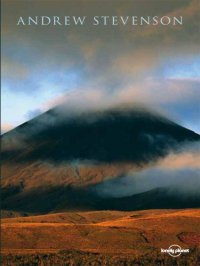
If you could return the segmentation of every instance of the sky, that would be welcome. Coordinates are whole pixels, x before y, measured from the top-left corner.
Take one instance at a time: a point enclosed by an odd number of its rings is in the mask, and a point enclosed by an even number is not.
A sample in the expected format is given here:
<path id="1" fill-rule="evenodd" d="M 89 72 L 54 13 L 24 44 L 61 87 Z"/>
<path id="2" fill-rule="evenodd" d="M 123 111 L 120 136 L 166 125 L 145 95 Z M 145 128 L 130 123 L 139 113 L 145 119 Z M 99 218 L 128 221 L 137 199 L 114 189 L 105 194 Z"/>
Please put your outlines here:
<path id="1" fill-rule="evenodd" d="M 3 133 L 36 116 L 63 101 L 72 106 L 104 105 L 126 103 L 141 103 L 159 111 L 178 123 L 200 134 L 200 4 L 199 0 L 119 0 L 111 1 L 90 0 L 44 1 L 34 0 L 2 0 L 2 46 L 1 50 L 2 60 L 2 89 L 1 106 L 2 116 L 1 120 Z M 21 16 L 43 16 L 85 16 L 89 17 L 105 15 L 112 16 L 183 16 L 184 24 L 176 26 L 154 26 L 146 25 L 134 27 L 130 25 L 122 26 L 103 26 L 95 27 L 89 24 L 82 26 L 17 26 L 17 19 Z"/>

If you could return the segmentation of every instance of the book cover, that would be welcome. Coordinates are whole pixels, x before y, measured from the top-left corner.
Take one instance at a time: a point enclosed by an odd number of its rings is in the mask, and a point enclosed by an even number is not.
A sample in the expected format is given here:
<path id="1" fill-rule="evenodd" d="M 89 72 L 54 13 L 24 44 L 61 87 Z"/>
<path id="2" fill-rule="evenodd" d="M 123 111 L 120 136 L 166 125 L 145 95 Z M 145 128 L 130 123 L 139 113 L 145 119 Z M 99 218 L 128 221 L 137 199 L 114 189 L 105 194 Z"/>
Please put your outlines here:
<path id="1" fill-rule="evenodd" d="M 184 265 L 193 266 L 200 265 L 200 74 L 200 0 L 63 0 L 2 0 L 1 34 L 2 38 L 1 59 L 2 63 L 1 96 L 1 265 L 9 266 L 36 265 L 40 266 L 75 265 L 108 265 L 112 266 L 129 265 L 161 266 Z"/>

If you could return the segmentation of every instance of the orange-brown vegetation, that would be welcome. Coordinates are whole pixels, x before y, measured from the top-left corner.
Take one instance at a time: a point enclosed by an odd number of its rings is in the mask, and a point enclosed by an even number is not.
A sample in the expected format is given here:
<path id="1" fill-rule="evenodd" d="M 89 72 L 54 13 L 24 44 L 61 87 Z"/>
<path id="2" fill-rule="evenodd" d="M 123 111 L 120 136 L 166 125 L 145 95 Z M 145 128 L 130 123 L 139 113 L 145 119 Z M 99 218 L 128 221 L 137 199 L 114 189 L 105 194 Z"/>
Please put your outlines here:
<path id="1" fill-rule="evenodd" d="M 2 187 L 5 187 L 9 185 L 16 186 L 23 183 L 24 188 L 27 190 L 40 187 L 55 186 L 63 185 L 84 186 L 95 184 L 100 182 L 108 178 L 119 176 L 125 173 L 130 170 L 136 170 L 140 169 L 140 167 L 130 163 L 126 163 L 89 165 L 73 165 L 67 164 L 53 165 L 49 163 L 43 164 L 39 163 L 25 164 L 2 164 L 2 174 L 4 177 L 2 180 Z"/>
<path id="2" fill-rule="evenodd" d="M 2 253 L 4 258 L 7 258 L 13 254 L 47 254 L 60 252 L 62 250 L 69 252 L 76 250 L 87 257 L 86 254 L 98 253 L 102 256 L 112 256 L 121 254 L 128 261 L 130 256 L 136 257 L 145 255 L 150 256 L 152 252 L 158 254 L 161 248 L 167 248 L 172 244 L 177 244 L 182 247 L 189 248 L 197 255 L 200 244 L 200 209 L 188 209 L 186 210 L 154 210 L 129 212 L 109 211 L 79 212 L 69 212 L 26 217 L 6 218 L 2 220 Z M 161 259 L 169 255 L 159 254 Z M 77 265 L 75 264 L 57 264 L 60 265 Z M 192 253 L 184 256 L 189 258 Z M 102 264 L 92 264 L 96 266 Z M 44 264 L 35 264 L 39 266 Z M 7 265 L 15 265 L 13 264 L 4 264 Z"/>

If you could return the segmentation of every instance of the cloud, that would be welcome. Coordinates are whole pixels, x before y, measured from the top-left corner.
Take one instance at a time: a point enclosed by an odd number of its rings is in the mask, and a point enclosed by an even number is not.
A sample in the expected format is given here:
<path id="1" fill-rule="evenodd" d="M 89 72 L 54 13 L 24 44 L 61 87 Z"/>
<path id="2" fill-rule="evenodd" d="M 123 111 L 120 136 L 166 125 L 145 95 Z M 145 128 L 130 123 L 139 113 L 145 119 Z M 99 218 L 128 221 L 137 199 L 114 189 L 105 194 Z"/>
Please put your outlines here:
<path id="1" fill-rule="evenodd" d="M 109 77 L 117 79 L 121 79 L 122 74 L 127 76 L 147 74 L 148 71 L 152 72 L 156 68 L 164 61 L 168 61 L 169 57 L 176 58 L 179 56 L 185 57 L 189 54 L 195 56 L 199 51 L 197 40 L 198 35 L 192 27 L 188 30 L 187 23 L 194 25 L 196 22 L 197 5 L 196 1 L 186 1 L 168 5 L 159 4 L 157 1 L 151 1 L 151 5 L 145 4 L 146 8 L 144 8 L 142 3 L 127 0 L 123 7 L 120 1 L 113 1 L 113 5 L 103 6 L 99 7 L 96 1 L 92 6 L 90 2 L 85 3 L 87 7 L 84 12 L 79 9 L 79 13 L 90 16 L 96 14 L 103 14 L 105 13 L 113 15 L 116 13 L 120 15 L 163 15 L 181 13 L 192 20 L 188 22 L 177 31 L 181 32 L 177 34 L 176 27 L 167 27 L 161 28 L 150 26 L 134 29 L 127 27 L 120 27 L 115 30 L 112 28 L 99 27 L 94 29 L 88 26 L 86 27 L 67 28 L 63 27 L 59 28 L 48 28 L 38 27 L 37 30 L 29 26 L 29 29 L 17 27 L 15 21 L 18 14 L 26 16 L 37 13 L 50 15 L 57 10 L 59 15 L 66 15 L 66 10 L 69 15 L 78 13 L 75 5 L 71 2 L 67 3 L 61 3 L 62 9 L 50 1 L 48 6 L 38 2 L 30 9 L 25 2 L 21 1 L 21 5 L 28 8 L 23 10 L 18 6 L 10 8 L 11 5 L 4 1 L 5 9 L 2 26 L 8 28 L 4 33 L 5 37 L 2 46 L 2 51 L 12 60 L 20 61 L 22 66 L 25 64 L 28 71 L 35 72 L 41 72 L 45 74 L 44 69 L 48 68 L 50 72 L 55 71 L 56 67 L 62 72 L 66 71 L 75 67 L 79 69 L 83 74 L 83 78 L 82 83 L 95 81 L 103 74 L 107 81 Z M 10 14 L 14 8 L 15 14 Z M 152 31 L 150 35 L 146 33 Z M 12 4 L 16 5 L 15 0 Z M 184 44 L 183 39 L 182 35 L 184 35 Z"/>
<path id="2" fill-rule="evenodd" d="M 12 130 L 14 126 L 11 124 L 7 123 L 3 123 L 2 125 L 1 123 L 1 134 L 3 134 L 11 130 L 11 128 Z"/>
<path id="3" fill-rule="evenodd" d="M 28 120 L 29 120 L 41 114 L 42 112 L 42 110 L 41 110 L 37 108 L 37 109 L 32 110 L 27 113 L 27 115 L 26 115 Z"/>
<path id="4" fill-rule="evenodd" d="M 153 104 L 157 108 L 163 107 L 164 111 L 168 110 L 186 125 L 192 127 L 196 127 L 198 112 L 197 108 L 190 109 L 196 104 L 199 93 L 197 89 L 199 82 L 183 80 L 184 77 L 190 78 L 193 71 L 193 78 L 199 78 L 199 57 L 197 56 L 200 52 L 198 28 L 198 0 L 171 1 L 166 4 L 162 1 L 122 1 L 110 1 L 105 5 L 100 5 L 98 1 L 75 1 L 63 1 L 58 5 L 52 1 L 43 2 L 35 0 L 31 7 L 27 1 L 3 1 L 2 8 L 2 39 L 3 71 L 2 84 L 6 91 L 11 92 L 15 101 L 12 115 L 14 120 L 24 121 L 27 113 L 34 109 L 43 109 L 41 102 L 48 106 L 48 102 L 56 102 L 58 98 L 66 97 L 61 95 L 73 90 L 77 90 L 77 97 L 83 97 L 77 100 L 81 105 L 86 106 L 89 98 L 98 101 L 102 97 L 104 102 L 114 102 L 131 100 Z M 96 15 L 153 15 L 184 15 L 184 26 L 178 27 L 160 27 L 146 26 L 134 28 L 130 27 L 101 27 L 95 28 L 90 26 L 78 27 L 16 27 L 16 21 L 19 16 L 44 15 L 55 15 L 55 12 L 59 15 L 86 15 L 90 17 Z M 33 103 L 36 97 L 40 99 L 37 104 L 33 104 L 28 107 L 24 105 L 23 115 L 16 114 L 16 107 L 28 97 Z M 9 104 L 10 100 L 7 96 L 6 100 Z M 27 95 L 22 97 L 21 92 Z M 178 81 L 177 77 L 183 79 Z M 9 119 L 7 122 L 14 122 Z M 171 78 L 175 78 L 172 82 Z"/>
<path id="5" fill-rule="evenodd" d="M 200 157 L 200 142 L 197 142 L 192 145 L 190 144 L 185 144 L 185 146 L 180 149 L 177 153 L 172 153 L 170 154 L 159 162 L 159 167 L 165 169 L 172 169 L 170 170 L 183 169 L 185 168 L 190 169 L 200 169 L 200 163 L 199 165 Z"/>
<path id="6" fill-rule="evenodd" d="M 13 58 L 9 58 L 3 57 L 2 60 L 2 76 L 4 77 L 6 76 L 10 78 L 17 79 L 17 78 L 22 79 L 26 78 L 28 74 L 28 71 L 26 67 L 23 63 L 21 64 L 18 62 L 14 60 L 11 59 Z"/>
<path id="7" fill-rule="evenodd" d="M 198 102 L 200 95 L 200 80 L 192 78 L 176 79 L 160 79 L 148 78 L 143 80 L 143 82 L 139 81 L 131 82 L 131 84 L 127 84 L 123 87 L 120 86 L 118 89 L 104 88 L 95 86 L 91 88 L 83 89 L 85 88 L 78 89 L 54 99 L 48 101 L 43 104 L 43 109 L 48 109 L 60 104 L 65 105 L 66 109 L 71 110 L 75 109 L 84 110 L 95 108 L 106 108 L 112 106 L 124 104 L 135 105 L 142 105 L 161 113 L 180 124 L 184 126 L 191 125 L 191 122 L 196 125 L 197 132 L 200 128 L 199 119 L 200 108 Z"/>
<path id="8" fill-rule="evenodd" d="M 180 150 L 176 153 L 172 153 L 163 159 L 159 160 L 153 167 L 152 165 L 147 168 L 141 169 L 136 172 L 131 172 L 125 176 L 120 177 L 107 180 L 100 184 L 95 187 L 94 191 L 98 193 L 102 197 L 120 197 L 129 196 L 140 193 L 148 191 L 156 188 L 163 187 L 168 188 L 170 192 L 176 193 L 180 193 L 186 195 L 194 195 L 199 193 L 200 183 L 200 167 L 199 163 L 200 159 L 200 143 L 195 143 L 191 146 L 187 145 L 180 152 Z"/>

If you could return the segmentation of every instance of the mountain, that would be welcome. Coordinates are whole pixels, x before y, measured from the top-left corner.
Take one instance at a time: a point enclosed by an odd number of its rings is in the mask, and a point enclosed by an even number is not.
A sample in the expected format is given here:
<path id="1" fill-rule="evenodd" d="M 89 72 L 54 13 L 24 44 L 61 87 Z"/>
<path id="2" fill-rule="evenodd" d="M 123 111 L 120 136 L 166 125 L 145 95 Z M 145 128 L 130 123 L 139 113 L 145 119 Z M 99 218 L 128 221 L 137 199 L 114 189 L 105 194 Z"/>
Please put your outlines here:
<path id="1" fill-rule="evenodd" d="M 157 191 L 147 192 L 138 198 L 137 195 L 120 199 L 125 205 L 118 203 L 119 199 L 107 198 L 102 198 L 95 194 L 92 188 L 106 179 L 119 177 L 133 169 L 137 171 L 165 156 L 171 151 L 181 147 L 186 142 L 192 142 L 200 140 L 199 135 L 158 114 L 141 107 L 120 107 L 101 110 L 71 112 L 61 105 L 27 122 L 2 136 L 2 208 L 6 210 L 24 211 L 34 213 L 42 213 L 70 209 L 121 209 L 138 209 L 167 206 L 171 208 L 175 205 L 183 208 L 185 206 L 196 207 L 196 199 L 191 200 L 191 206 L 184 200 L 177 198 L 176 205 L 171 200 L 169 204 L 165 204 L 169 196 L 167 192 L 161 193 Z M 156 198 L 160 203 L 151 202 L 152 196 Z"/>
<path id="2" fill-rule="evenodd" d="M 42 160 L 60 163 L 63 161 L 82 160 L 91 160 L 101 162 L 120 162 L 127 161 L 136 163 L 149 160 L 166 154 L 167 150 L 175 146 L 179 143 L 184 141 L 199 140 L 199 135 L 157 114 L 151 112 L 145 109 L 134 108 L 130 109 L 123 108 L 113 109 L 102 111 L 89 111 L 84 113 L 68 114 L 63 109 L 57 107 L 28 122 L 23 124 L 15 129 L 4 135 L 2 140 L 3 156 L 4 160 L 12 160 L 16 162 Z"/>

